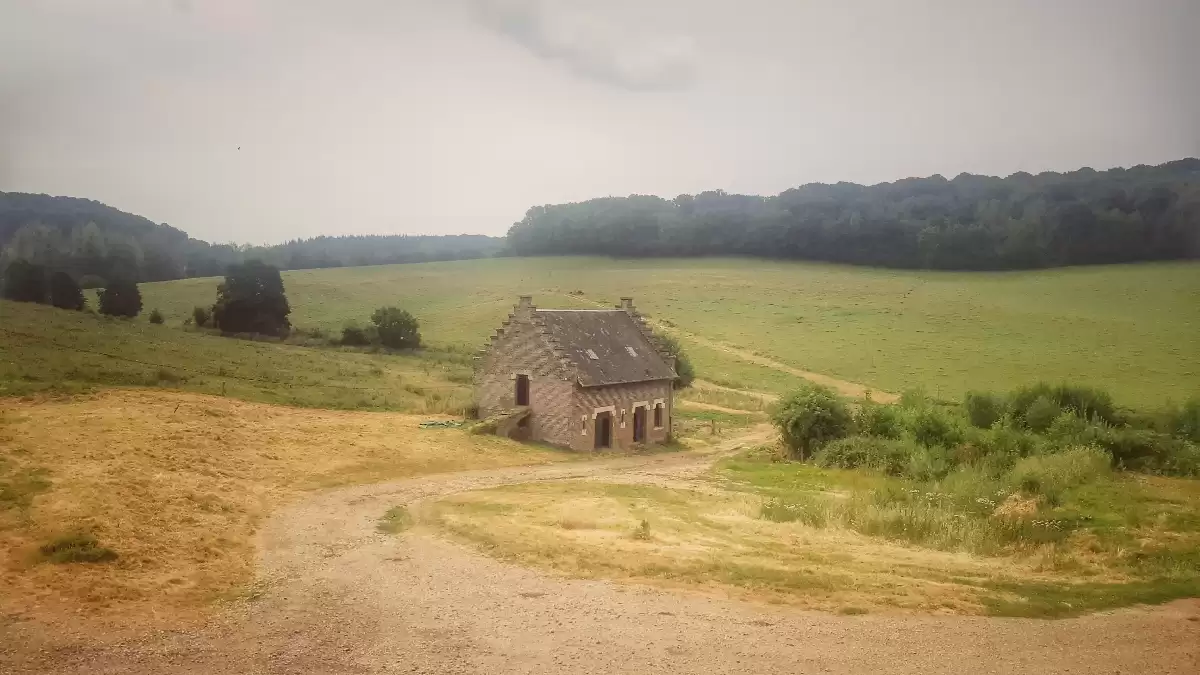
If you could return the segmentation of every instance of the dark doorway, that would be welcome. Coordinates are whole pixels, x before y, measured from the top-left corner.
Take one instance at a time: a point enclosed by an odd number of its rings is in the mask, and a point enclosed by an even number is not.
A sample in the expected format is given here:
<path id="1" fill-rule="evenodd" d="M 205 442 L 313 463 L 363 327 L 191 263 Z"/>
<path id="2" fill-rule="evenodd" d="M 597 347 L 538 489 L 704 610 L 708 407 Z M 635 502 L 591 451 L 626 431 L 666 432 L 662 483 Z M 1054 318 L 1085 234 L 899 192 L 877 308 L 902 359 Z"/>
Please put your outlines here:
<path id="1" fill-rule="evenodd" d="M 516 381 L 515 400 L 515 404 L 519 406 L 529 406 L 529 375 L 517 375 Z"/>
<path id="2" fill-rule="evenodd" d="M 633 433 L 633 442 L 645 442 L 646 430 L 647 412 L 646 407 L 642 406 L 634 407 L 633 424 L 634 422 Z"/>
<path id="3" fill-rule="evenodd" d="M 612 414 L 609 412 L 603 412 L 596 415 L 595 422 L 594 446 L 597 450 L 611 447 L 612 427 Z"/>

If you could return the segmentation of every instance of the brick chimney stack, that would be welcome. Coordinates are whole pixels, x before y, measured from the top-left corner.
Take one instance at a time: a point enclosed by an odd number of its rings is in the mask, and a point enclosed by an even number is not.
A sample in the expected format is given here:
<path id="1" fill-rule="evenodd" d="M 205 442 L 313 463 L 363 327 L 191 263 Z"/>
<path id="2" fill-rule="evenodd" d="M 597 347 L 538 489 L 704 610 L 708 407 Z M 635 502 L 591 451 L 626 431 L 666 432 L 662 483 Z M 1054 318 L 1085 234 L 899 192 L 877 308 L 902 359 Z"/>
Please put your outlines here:
<path id="1" fill-rule="evenodd" d="M 521 295 L 519 298 L 518 303 L 515 309 L 514 316 L 522 318 L 531 318 L 535 309 L 533 304 L 531 295 Z"/>

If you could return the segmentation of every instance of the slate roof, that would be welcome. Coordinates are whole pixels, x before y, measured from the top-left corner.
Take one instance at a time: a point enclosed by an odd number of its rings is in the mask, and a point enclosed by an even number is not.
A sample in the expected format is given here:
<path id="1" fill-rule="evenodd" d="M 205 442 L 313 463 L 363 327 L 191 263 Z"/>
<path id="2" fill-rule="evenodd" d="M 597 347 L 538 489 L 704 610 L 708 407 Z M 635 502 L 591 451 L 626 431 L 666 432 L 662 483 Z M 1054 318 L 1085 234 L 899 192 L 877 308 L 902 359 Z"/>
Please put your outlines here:
<path id="1" fill-rule="evenodd" d="M 544 325 L 548 334 L 555 340 L 578 371 L 580 384 L 585 387 L 673 379 L 677 375 L 648 340 L 632 317 L 624 310 L 551 310 L 537 309 L 535 315 Z"/>

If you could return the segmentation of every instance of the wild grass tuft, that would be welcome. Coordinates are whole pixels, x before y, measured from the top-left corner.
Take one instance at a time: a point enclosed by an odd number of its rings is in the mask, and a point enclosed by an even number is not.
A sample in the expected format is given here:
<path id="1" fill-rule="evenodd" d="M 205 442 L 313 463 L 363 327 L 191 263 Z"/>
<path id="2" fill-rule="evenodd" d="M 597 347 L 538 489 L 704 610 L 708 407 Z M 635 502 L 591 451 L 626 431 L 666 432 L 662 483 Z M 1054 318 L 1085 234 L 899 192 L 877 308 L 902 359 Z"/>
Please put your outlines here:
<path id="1" fill-rule="evenodd" d="M 111 561 L 117 559 L 118 555 L 115 551 L 101 545 L 92 534 L 78 532 L 63 535 L 43 545 L 39 549 L 40 554 L 49 562 L 60 564 L 71 563 L 95 563 Z"/>
<path id="2" fill-rule="evenodd" d="M 410 528 L 414 522 L 412 515 L 404 505 L 398 505 L 389 509 L 378 522 L 377 526 L 377 530 L 386 534 L 397 534 Z"/>

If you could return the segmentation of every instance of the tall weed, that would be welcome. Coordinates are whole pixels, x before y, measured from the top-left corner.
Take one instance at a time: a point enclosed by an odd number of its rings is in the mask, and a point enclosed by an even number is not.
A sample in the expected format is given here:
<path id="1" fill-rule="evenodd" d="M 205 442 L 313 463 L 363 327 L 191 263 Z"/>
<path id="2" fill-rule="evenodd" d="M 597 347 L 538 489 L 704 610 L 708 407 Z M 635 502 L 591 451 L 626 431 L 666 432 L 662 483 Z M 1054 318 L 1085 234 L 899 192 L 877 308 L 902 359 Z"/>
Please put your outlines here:
<path id="1" fill-rule="evenodd" d="M 1009 487 L 1030 495 L 1042 496 L 1052 505 L 1060 504 L 1065 491 L 1073 487 L 1107 478 L 1111 472 L 1111 458 L 1106 452 L 1097 448 L 1082 446 L 1051 454 L 1026 457 L 1017 462 L 1008 477 Z"/>

